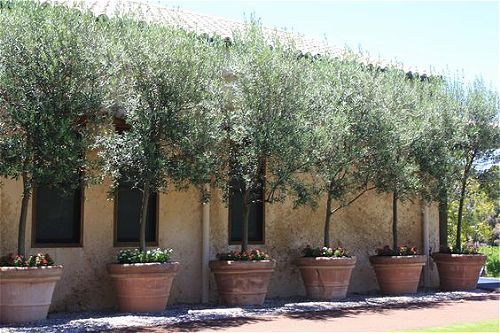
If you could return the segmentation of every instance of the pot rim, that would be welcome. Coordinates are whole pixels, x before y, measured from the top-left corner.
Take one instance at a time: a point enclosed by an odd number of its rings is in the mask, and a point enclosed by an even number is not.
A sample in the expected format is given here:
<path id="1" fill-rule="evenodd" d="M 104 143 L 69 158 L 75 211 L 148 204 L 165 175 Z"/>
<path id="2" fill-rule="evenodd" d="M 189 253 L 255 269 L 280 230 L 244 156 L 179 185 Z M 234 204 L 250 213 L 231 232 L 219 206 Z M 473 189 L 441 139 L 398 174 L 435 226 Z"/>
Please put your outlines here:
<path id="1" fill-rule="evenodd" d="M 435 252 L 431 254 L 431 257 L 438 256 L 450 258 L 460 258 L 469 257 L 473 258 L 482 257 L 486 257 L 488 256 L 482 253 L 472 254 L 465 254 L 451 253 L 447 253 Z"/>
<path id="2" fill-rule="evenodd" d="M 21 266 L 23 267 L 10 266 L 0 266 L 0 271 L 8 272 L 11 271 L 32 271 L 51 270 L 56 270 L 63 269 L 63 265 L 52 265 L 50 266 L 30 267 Z"/>
<path id="3" fill-rule="evenodd" d="M 180 263 L 176 261 L 170 261 L 168 262 L 162 262 L 142 263 L 127 263 L 123 264 L 119 263 L 109 263 L 106 265 L 110 266 L 114 266 L 133 267 L 145 267 L 152 266 L 171 265 L 179 265 Z"/>

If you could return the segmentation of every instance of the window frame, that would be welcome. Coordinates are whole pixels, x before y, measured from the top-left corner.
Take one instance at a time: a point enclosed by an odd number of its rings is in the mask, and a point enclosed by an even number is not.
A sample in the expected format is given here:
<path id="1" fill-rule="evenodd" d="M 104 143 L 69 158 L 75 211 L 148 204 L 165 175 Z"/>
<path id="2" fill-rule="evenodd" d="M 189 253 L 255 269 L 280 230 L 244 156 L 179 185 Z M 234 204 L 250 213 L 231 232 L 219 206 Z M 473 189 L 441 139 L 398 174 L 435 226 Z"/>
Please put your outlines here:
<path id="1" fill-rule="evenodd" d="M 80 213 L 78 226 L 79 226 L 79 242 L 65 243 L 54 242 L 48 243 L 43 243 L 37 242 L 36 234 L 37 226 L 37 190 L 38 186 L 34 186 L 32 192 L 32 198 L 31 202 L 32 210 L 31 223 L 32 221 L 31 236 L 31 248 L 83 248 L 84 226 L 84 212 L 85 204 L 84 206 L 85 196 L 85 187 L 82 181 L 79 186 L 80 194 Z M 72 222 L 76 225 L 75 221 Z"/>
<path id="2" fill-rule="evenodd" d="M 128 242 L 118 241 L 118 192 L 115 192 L 113 198 L 114 203 L 113 220 L 113 247 L 138 247 L 140 244 L 140 242 Z M 156 192 L 156 198 L 155 202 L 156 206 L 155 213 L 155 242 L 146 242 L 146 246 L 153 247 L 159 246 L 159 223 L 160 201 L 160 193 Z"/>

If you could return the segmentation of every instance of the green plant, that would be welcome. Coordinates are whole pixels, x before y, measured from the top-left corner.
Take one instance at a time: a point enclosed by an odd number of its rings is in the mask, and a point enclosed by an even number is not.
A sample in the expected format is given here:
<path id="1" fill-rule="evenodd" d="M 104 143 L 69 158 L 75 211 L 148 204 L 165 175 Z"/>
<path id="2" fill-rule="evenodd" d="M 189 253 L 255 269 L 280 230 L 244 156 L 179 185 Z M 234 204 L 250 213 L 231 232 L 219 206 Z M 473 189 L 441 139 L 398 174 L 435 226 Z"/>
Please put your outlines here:
<path id="1" fill-rule="evenodd" d="M 123 264 L 148 263 L 162 263 L 169 262 L 173 251 L 172 249 L 163 249 L 157 248 L 151 250 L 143 251 L 136 249 L 130 249 L 122 250 L 118 253 L 117 258 L 118 263 Z"/>
<path id="2" fill-rule="evenodd" d="M 399 216 L 398 212 L 399 202 L 407 199 L 418 194 L 421 187 L 421 180 L 419 170 L 418 160 L 415 154 L 414 147 L 420 139 L 424 121 L 423 115 L 425 110 L 421 107 L 419 95 L 419 86 L 426 83 L 418 77 L 406 77 L 403 72 L 396 68 L 389 68 L 382 76 L 382 80 L 378 92 L 381 96 L 378 107 L 382 109 L 380 121 L 384 124 L 378 133 L 373 134 L 376 139 L 373 144 L 378 166 L 374 178 L 374 184 L 379 192 L 392 193 L 392 249 L 398 248 L 398 226 Z"/>
<path id="3" fill-rule="evenodd" d="M 220 260 L 237 261 L 252 261 L 269 260 L 270 258 L 268 254 L 258 249 L 252 249 L 254 250 L 238 251 L 234 251 L 219 253 L 215 256 Z"/>
<path id="4" fill-rule="evenodd" d="M 25 257 L 21 255 L 10 254 L 1 258 L 0 259 L 0 266 L 13 267 L 33 267 L 52 266 L 55 264 L 52 258 L 48 254 L 36 253 L 38 254 L 28 256 L 30 257 Z"/>
<path id="5" fill-rule="evenodd" d="M 246 252 L 248 244 L 249 205 L 264 200 L 270 203 L 283 200 L 288 191 L 301 191 L 300 182 L 292 176 L 301 168 L 302 157 L 306 152 L 301 148 L 305 143 L 306 126 L 302 121 L 301 114 L 307 111 L 308 95 L 308 77 L 307 64 L 309 60 L 297 56 L 298 52 L 290 42 L 281 40 L 277 35 L 265 35 L 259 24 L 251 23 L 244 31 L 234 34 L 231 45 L 227 49 L 227 60 L 224 64 L 227 71 L 226 80 L 225 106 L 222 110 L 224 121 L 221 127 L 224 133 L 218 152 L 222 166 L 213 183 L 221 189 L 226 203 L 232 193 L 239 195 L 242 200 L 242 233 L 241 252 Z M 265 191 L 265 199 L 260 195 Z"/>
<path id="6" fill-rule="evenodd" d="M 488 276 L 499 277 L 500 277 L 500 247 L 496 246 L 489 246 L 485 247 L 480 247 L 479 252 L 486 255 L 487 256 L 486 265 L 486 272 Z"/>
<path id="7" fill-rule="evenodd" d="M 304 257 L 351 257 L 350 253 L 345 249 L 341 247 L 333 248 L 325 247 L 321 247 L 311 248 L 310 246 L 306 246 L 302 251 Z"/>
<path id="8" fill-rule="evenodd" d="M 323 246 L 328 248 L 330 244 L 330 230 L 336 213 L 354 202 L 368 191 L 374 188 L 370 182 L 378 167 L 376 158 L 377 146 L 371 141 L 377 139 L 375 134 L 382 132 L 380 118 L 381 108 L 377 107 L 380 94 L 376 94 L 376 87 L 381 83 L 381 77 L 362 63 L 361 59 L 352 54 L 348 54 L 341 59 L 330 58 L 327 54 L 310 63 L 313 79 L 310 84 L 312 97 L 306 119 L 311 128 L 312 138 L 308 138 L 303 148 L 308 153 L 304 155 L 304 172 L 311 171 L 313 191 L 308 191 L 313 195 L 307 196 L 307 191 L 301 191 L 299 203 L 309 200 L 315 204 L 318 198 L 317 194 L 323 193 L 327 196 L 323 235 Z"/>
<path id="9" fill-rule="evenodd" d="M 208 182 L 218 161 L 209 149 L 217 145 L 221 122 L 215 109 L 220 108 L 219 98 L 220 62 L 221 49 L 216 40 L 212 41 L 176 27 L 147 23 L 129 17 L 122 17 L 109 20 L 106 32 L 114 42 L 112 50 L 116 65 L 117 76 L 111 87 L 112 94 L 110 100 L 112 116 L 121 117 L 130 128 L 120 133 L 113 130 L 104 131 L 99 135 L 95 146 L 99 151 L 99 156 L 104 174 L 112 177 L 112 191 L 116 190 L 122 181 L 142 191 L 141 215 L 138 221 L 140 250 L 146 253 L 146 224 L 148 204 L 152 193 L 166 192 L 173 184 L 179 189 L 185 189 L 191 184 L 198 185 Z"/>
<path id="10" fill-rule="evenodd" d="M 58 188 L 63 194 L 81 185 L 81 175 L 87 168 L 86 154 L 89 132 L 86 123 L 93 119 L 94 113 L 100 107 L 103 95 L 101 69 L 102 36 L 99 22 L 89 13 L 59 5 L 34 1 L 16 1 L 10 6 L 0 8 L 0 96 L 0 176 L 22 181 L 22 198 L 18 228 L 18 255 L 25 255 L 25 234 L 28 206 L 33 187 L 40 184 Z"/>

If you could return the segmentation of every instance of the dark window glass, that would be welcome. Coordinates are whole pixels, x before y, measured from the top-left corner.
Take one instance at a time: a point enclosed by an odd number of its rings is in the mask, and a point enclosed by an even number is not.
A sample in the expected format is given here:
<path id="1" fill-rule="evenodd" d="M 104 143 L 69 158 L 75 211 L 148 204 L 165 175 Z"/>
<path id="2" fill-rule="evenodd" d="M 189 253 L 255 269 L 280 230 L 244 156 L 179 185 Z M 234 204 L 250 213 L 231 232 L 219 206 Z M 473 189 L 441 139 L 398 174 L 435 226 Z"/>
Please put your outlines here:
<path id="1" fill-rule="evenodd" d="M 254 202 L 249 205 L 249 228 L 248 233 L 250 242 L 264 242 L 264 203 L 262 202 L 263 194 L 261 190 L 253 196 L 255 198 Z M 240 191 L 239 191 L 237 186 L 233 186 L 229 199 L 230 239 L 231 242 L 241 242 L 242 238 L 243 199 Z"/>
<path id="2" fill-rule="evenodd" d="M 62 194 L 60 189 L 41 186 L 36 189 L 36 196 L 34 202 L 35 222 L 35 242 L 40 244 L 55 243 L 69 244 L 74 243 L 80 243 L 81 231 L 81 189 L 77 189 L 72 193 L 66 194 Z"/>
<path id="3" fill-rule="evenodd" d="M 142 192 L 138 189 L 123 185 L 119 187 L 117 195 L 116 224 L 116 242 L 139 242 L 140 220 L 140 216 L 142 200 Z M 157 225 L 156 221 L 157 201 L 157 194 L 155 193 L 150 195 L 146 225 L 146 242 L 156 242 L 156 231 Z"/>

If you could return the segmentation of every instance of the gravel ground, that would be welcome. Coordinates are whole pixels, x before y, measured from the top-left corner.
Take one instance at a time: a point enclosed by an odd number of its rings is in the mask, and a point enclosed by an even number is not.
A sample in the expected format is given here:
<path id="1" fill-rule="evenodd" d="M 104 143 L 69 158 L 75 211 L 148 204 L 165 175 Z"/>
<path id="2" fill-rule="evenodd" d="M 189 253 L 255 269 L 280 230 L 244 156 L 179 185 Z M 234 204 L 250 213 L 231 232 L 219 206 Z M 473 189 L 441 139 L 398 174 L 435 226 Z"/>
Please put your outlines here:
<path id="1" fill-rule="evenodd" d="M 409 296 L 379 296 L 353 295 L 341 301 L 333 302 L 312 302 L 302 297 L 270 299 L 265 302 L 263 306 L 256 307 L 252 306 L 246 307 L 225 307 L 213 305 L 191 304 L 175 305 L 160 313 L 138 315 L 134 314 L 111 312 L 96 312 L 58 313 L 50 314 L 48 319 L 23 325 L 10 326 L 0 325 L 0 332 L 88 332 L 112 329 L 166 325 L 217 319 L 246 318 L 260 316 L 270 316 L 291 313 L 348 309 L 378 307 L 393 307 L 411 304 L 432 303 L 489 296 L 490 293 L 479 290 L 467 292 L 422 292 Z"/>

